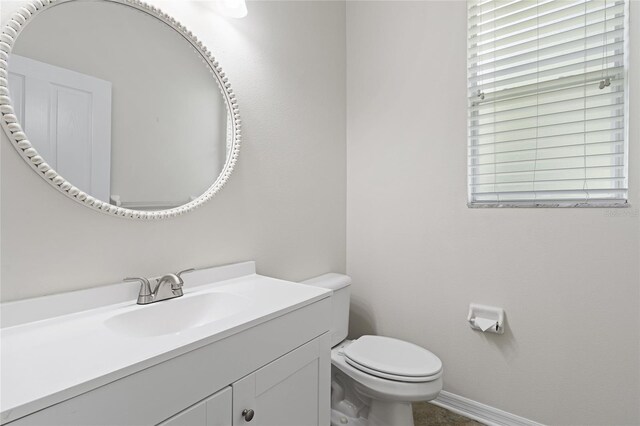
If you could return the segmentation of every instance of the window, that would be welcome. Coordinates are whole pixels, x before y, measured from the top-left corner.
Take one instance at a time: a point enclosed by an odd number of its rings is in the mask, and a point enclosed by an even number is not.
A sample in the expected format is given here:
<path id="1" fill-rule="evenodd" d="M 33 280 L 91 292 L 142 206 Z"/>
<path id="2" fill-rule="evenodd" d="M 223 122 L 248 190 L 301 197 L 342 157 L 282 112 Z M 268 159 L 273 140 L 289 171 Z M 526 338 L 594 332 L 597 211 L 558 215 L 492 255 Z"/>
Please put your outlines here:
<path id="1" fill-rule="evenodd" d="M 468 199 L 470 207 L 489 206 L 621 206 L 627 203 L 628 99 L 627 84 L 628 2 L 621 0 L 471 0 L 468 4 Z"/>

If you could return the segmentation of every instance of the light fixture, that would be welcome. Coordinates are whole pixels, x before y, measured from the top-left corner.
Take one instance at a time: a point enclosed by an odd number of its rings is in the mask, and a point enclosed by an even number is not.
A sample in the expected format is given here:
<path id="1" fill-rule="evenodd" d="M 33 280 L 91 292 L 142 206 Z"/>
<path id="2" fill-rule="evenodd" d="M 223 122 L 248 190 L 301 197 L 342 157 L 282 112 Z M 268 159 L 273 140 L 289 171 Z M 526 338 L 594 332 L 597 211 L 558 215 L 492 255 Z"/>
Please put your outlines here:
<path id="1" fill-rule="evenodd" d="M 222 14 L 229 17 L 236 18 L 242 18 L 246 16 L 248 12 L 247 7 L 245 0 L 218 0 L 217 3 L 220 10 Z"/>

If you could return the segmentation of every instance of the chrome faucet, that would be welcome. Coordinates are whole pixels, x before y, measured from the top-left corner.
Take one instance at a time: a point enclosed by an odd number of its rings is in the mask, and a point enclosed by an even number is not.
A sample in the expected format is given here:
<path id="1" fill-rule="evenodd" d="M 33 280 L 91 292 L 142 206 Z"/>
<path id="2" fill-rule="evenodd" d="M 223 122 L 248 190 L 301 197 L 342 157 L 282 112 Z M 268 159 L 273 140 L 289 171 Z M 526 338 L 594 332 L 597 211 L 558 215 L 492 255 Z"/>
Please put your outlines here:
<path id="1" fill-rule="evenodd" d="M 150 280 L 145 277 L 130 277 L 124 278 L 124 281 L 139 281 L 141 285 L 137 301 L 137 304 L 144 305 L 182 296 L 184 291 L 182 289 L 184 282 L 181 277 L 182 274 L 195 271 L 195 268 L 184 270 L 174 274 L 167 274 L 160 277 L 153 278 Z M 155 286 L 151 289 L 151 281 L 155 281 Z"/>

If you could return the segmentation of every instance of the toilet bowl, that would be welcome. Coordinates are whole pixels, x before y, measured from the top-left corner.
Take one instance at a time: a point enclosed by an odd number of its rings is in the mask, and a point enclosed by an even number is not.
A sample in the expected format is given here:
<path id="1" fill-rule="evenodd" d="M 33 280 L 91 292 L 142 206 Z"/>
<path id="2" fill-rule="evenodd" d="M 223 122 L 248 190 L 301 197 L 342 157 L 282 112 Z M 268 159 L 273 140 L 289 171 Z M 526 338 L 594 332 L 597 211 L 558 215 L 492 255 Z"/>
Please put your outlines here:
<path id="1" fill-rule="evenodd" d="M 426 349 L 414 344 L 390 337 L 366 335 L 354 340 L 346 340 L 348 325 L 348 318 L 351 280 L 348 276 L 339 274 L 327 274 L 302 282 L 333 290 L 332 303 L 331 400 L 331 426 L 414 426 L 411 402 L 432 400 L 437 397 L 442 388 L 442 363 L 438 357 Z"/>

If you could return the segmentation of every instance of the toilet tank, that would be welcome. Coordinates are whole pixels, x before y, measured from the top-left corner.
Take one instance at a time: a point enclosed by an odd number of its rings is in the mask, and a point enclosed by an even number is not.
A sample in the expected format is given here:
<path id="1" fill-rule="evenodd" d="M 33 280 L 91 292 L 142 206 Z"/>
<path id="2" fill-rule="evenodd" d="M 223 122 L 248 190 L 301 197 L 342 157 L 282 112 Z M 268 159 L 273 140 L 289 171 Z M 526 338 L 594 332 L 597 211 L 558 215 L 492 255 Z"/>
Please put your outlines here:
<path id="1" fill-rule="evenodd" d="M 331 299 L 332 305 L 331 345 L 334 346 L 346 339 L 348 333 L 351 278 L 346 275 L 334 273 L 328 273 L 302 282 L 302 283 L 332 290 L 333 292 Z"/>

